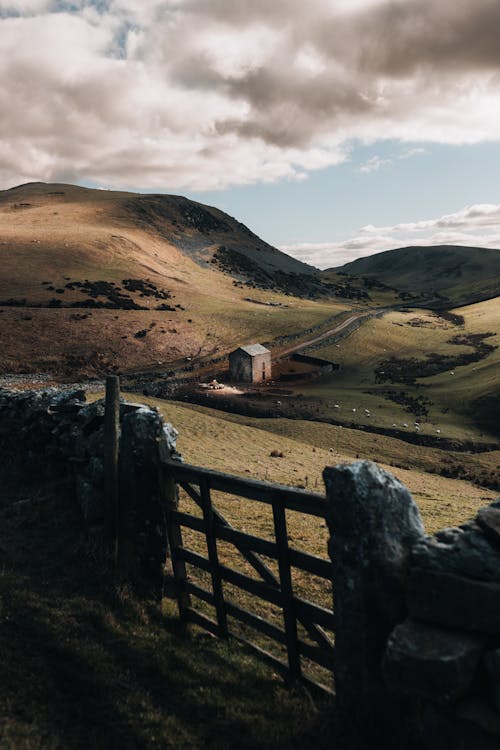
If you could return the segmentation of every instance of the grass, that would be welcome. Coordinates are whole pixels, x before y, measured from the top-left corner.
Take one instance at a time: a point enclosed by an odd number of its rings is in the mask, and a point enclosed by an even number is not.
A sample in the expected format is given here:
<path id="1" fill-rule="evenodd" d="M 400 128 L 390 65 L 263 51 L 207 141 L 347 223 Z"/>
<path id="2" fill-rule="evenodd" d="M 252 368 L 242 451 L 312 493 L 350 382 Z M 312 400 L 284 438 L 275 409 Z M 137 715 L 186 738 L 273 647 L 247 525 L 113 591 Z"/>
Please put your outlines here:
<path id="1" fill-rule="evenodd" d="M 419 507 L 427 532 L 431 533 L 445 526 L 460 524 L 475 514 L 480 507 L 496 498 L 497 493 L 478 484 L 442 476 L 436 472 L 453 459 L 475 461 L 477 457 L 413 446 L 395 439 L 320 423 L 280 419 L 264 420 L 228 414 L 205 408 L 141 396 L 140 401 L 155 406 L 179 431 L 178 448 L 188 462 L 214 469 L 290 485 L 303 486 L 314 491 L 323 492 L 322 472 L 325 466 L 365 458 L 377 461 L 407 485 Z M 500 464 L 500 450 L 479 455 L 478 461 L 483 462 L 484 472 L 496 470 Z M 307 540 L 309 551 L 324 552 L 323 540 L 318 540 L 315 530 Z M 283 458 L 270 457 L 273 450 L 283 452 Z M 255 513 L 255 523 L 259 523 L 260 514 Z M 299 521 L 295 532 L 302 533 Z M 137 400 L 137 395 L 130 394 L 131 400 Z"/>
<path id="2" fill-rule="evenodd" d="M 236 641 L 221 642 L 194 628 L 182 633 L 173 604 L 141 597 L 103 572 L 102 563 L 85 555 L 79 517 L 63 485 L 47 486 L 2 467 L 0 481 L 0 646 L 4 657 L 0 664 L 0 746 L 7 748 L 175 748 L 260 748 L 337 747 L 332 709 L 302 689 L 287 690 L 278 677 Z M 321 489 L 321 470 L 325 465 L 354 458 L 378 455 L 402 461 L 408 446 L 394 439 L 383 439 L 358 431 L 294 420 L 254 420 L 199 407 L 147 398 L 179 429 L 179 448 L 187 461 L 237 474 Z M 464 521 L 496 495 L 476 485 L 422 472 L 389 467 L 413 492 L 428 531 Z M 260 504 L 214 493 L 215 504 L 238 528 L 272 539 L 272 520 L 268 509 Z M 323 522 L 294 513 L 286 514 L 291 545 L 325 557 L 327 532 Z M 294 575 L 295 591 L 328 607 L 332 596 L 328 584 L 310 576 Z M 232 600 L 278 623 L 281 615 L 271 606 L 226 587 Z M 437 449 L 419 449 L 411 459 L 425 467 L 437 464 L 441 458 Z M 219 551 L 222 561 L 250 573 L 233 549 L 221 543 Z M 189 545 L 206 554 L 203 538 L 192 533 L 184 538 Z M 196 511 L 185 496 L 181 496 L 181 509 Z M 195 569 L 189 570 L 194 579 L 207 584 Z M 282 459 L 269 456 L 274 448 L 284 453 Z"/>
<path id="3" fill-rule="evenodd" d="M 7 749 L 126 748 L 225 749 L 331 747 L 334 732 L 331 707 L 300 688 L 287 689 L 275 674 L 234 641 L 226 642 L 214 639 L 195 628 L 184 634 L 168 602 L 161 603 L 136 595 L 127 586 L 118 584 L 83 552 L 80 519 L 64 487 L 32 482 L 3 466 L 0 502 L 0 646 L 3 657 L 0 663 L 0 746 Z"/>
<path id="4" fill-rule="evenodd" d="M 383 363 L 393 357 L 405 360 L 414 359 L 424 361 L 427 353 L 436 353 L 454 358 L 472 351 L 472 346 L 450 344 L 449 340 L 458 334 L 475 334 L 492 332 L 496 335 L 486 340 L 497 347 L 500 343 L 500 307 L 498 298 L 456 310 L 464 319 L 464 326 L 458 326 L 427 311 L 393 312 L 363 324 L 361 328 L 339 344 L 317 350 L 313 353 L 341 364 L 340 371 L 309 384 L 293 388 L 307 397 L 323 416 L 329 416 L 348 424 L 373 425 L 413 432 L 414 415 L 407 411 L 404 404 L 397 404 L 387 396 L 388 392 L 426 400 L 429 414 L 420 418 L 420 434 L 437 435 L 453 439 L 496 442 L 496 438 L 479 421 L 474 403 L 479 397 L 498 392 L 499 382 L 500 347 L 478 362 L 447 367 L 441 374 L 417 379 L 415 384 L 379 382 L 376 373 L 383 370 Z M 369 410 L 371 416 L 366 416 L 365 409 Z"/>
<path id="5" fill-rule="evenodd" d="M 15 191 L 1 191 L 0 200 L 0 301 L 27 299 L 27 307 L 0 307 L 0 325 L 3 353 L 0 369 L 4 372 L 22 371 L 28 361 L 31 369 L 64 374 L 92 375 L 112 369 L 131 370 L 181 362 L 185 358 L 218 354 L 242 343 L 242 331 L 247 343 L 265 340 L 320 324 L 327 318 L 350 307 L 344 300 L 321 303 L 296 298 L 271 290 L 267 291 L 234 285 L 232 278 L 182 247 L 192 239 L 193 229 L 170 207 L 158 226 L 137 216 L 130 204 L 131 194 L 90 190 L 69 186 L 28 185 Z M 80 293 L 64 287 L 70 281 L 103 281 L 121 284 L 124 278 L 150 279 L 162 290 L 170 292 L 175 311 L 156 311 L 157 299 L 131 294 L 134 301 L 150 309 L 141 312 L 124 310 L 51 309 L 46 307 L 53 298 L 65 305 L 84 299 Z M 284 268 L 297 263 L 282 254 L 272 252 L 261 240 L 249 238 L 239 227 L 232 225 L 230 233 L 199 235 L 198 242 L 206 244 L 207 259 L 219 241 L 235 243 L 261 258 L 263 265 L 271 258 Z M 281 306 L 262 305 L 247 301 L 246 296 L 258 301 L 277 303 Z M 141 330 L 149 331 L 142 339 L 135 336 Z M 28 208 L 17 209 L 13 207 L 27 201 Z M 90 313 L 87 318 L 75 317 L 75 313 Z M 55 288 L 50 291 L 43 281 Z"/>
<path id="6" fill-rule="evenodd" d="M 452 304 L 463 304 L 474 299 L 486 299 L 498 295 L 500 271 L 500 254 L 498 250 L 472 247 L 446 246 L 420 247 L 415 246 L 388 251 L 360 259 L 347 264 L 344 268 L 348 273 L 375 279 L 398 289 L 406 290 L 412 293 L 422 293 L 432 296 L 437 292 L 448 297 Z"/>
<path id="7" fill-rule="evenodd" d="M 419 446 L 409 457 L 407 444 L 401 441 L 334 426 L 297 420 L 248 418 L 211 409 L 141 396 L 140 400 L 156 407 L 179 431 L 178 448 L 187 462 L 230 473 L 291 485 L 298 485 L 323 493 L 322 472 L 325 466 L 362 458 L 376 459 L 410 489 L 419 508 L 427 531 L 432 533 L 442 528 L 462 523 L 474 516 L 480 508 L 496 498 L 497 493 L 473 483 L 444 477 L 437 472 L 462 460 L 464 456 Z M 274 533 L 271 509 L 264 504 L 214 491 L 212 497 L 215 507 L 239 530 L 274 542 Z M 328 531 L 324 520 L 287 510 L 288 537 L 290 546 L 327 559 Z M 295 593 L 327 608 L 331 607 L 332 594 L 329 582 L 298 570 L 293 570 L 293 582 Z M 272 605 L 225 584 L 226 595 L 234 602 L 282 627 L 282 613 Z M 219 557 L 224 564 L 252 576 L 254 571 L 233 546 L 219 541 Z M 263 637 L 245 629 L 235 621 L 231 621 L 231 630 L 253 640 L 282 659 L 285 655 L 282 649 Z M 185 528 L 183 534 L 185 546 L 207 557 L 207 549 L 204 535 Z M 305 675 L 329 685 L 328 673 L 304 660 Z M 210 577 L 191 565 L 187 567 L 189 577 L 211 591 Z M 201 512 L 185 492 L 180 492 L 180 510 L 199 517 Z M 500 465 L 500 451 L 481 455 L 486 473 Z M 194 598 L 197 608 L 215 620 L 215 609 Z M 274 573 L 278 574 L 276 562 L 266 559 Z M 310 643 L 310 638 L 300 629 L 301 638 Z M 282 457 L 272 457 L 274 451 L 282 452 Z M 472 464 L 476 457 L 468 456 Z"/>

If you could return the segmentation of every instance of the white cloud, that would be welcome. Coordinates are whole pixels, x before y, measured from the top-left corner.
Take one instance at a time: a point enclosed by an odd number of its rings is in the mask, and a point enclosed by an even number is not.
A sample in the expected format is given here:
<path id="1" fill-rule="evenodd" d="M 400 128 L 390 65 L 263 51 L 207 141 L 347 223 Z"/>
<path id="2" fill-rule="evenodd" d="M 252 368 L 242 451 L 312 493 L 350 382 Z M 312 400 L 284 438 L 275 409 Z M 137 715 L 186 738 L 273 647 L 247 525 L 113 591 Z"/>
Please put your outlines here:
<path id="1" fill-rule="evenodd" d="M 425 149 L 422 147 L 414 147 L 412 148 L 407 148 L 400 153 L 392 154 L 387 157 L 382 157 L 378 155 L 373 156 L 360 166 L 359 171 L 366 174 L 377 171 L 382 167 L 391 165 L 396 161 L 406 160 L 425 153 Z"/>
<path id="2" fill-rule="evenodd" d="M 389 165 L 393 163 L 393 159 L 389 158 L 382 158 L 376 155 L 367 160 L 363 165 L 360 166 L 360 171 L 364 173 L 370 173 L 378 170 L 383 166 Z"/>
<path id="3" fill-rule="evenodd" d="M 25 179 L 92 181 L 120 187 L 208 189 L 255 182 L 304 179 L 308 172 L 344 161 L 354 138 L 370 144 L 383 137 L 409 142 L 473 143 L 498 138 L 500 51 L 496 34 L 500 23 L 500 4 L 495 0 L 395 0 L 254 0 L 240 4 L 230 0 L 109 0 L 105 2 L 46 0 L 0 0 L 0 177 L 3 188 Z M 375 157 L 360 168 L 367 174 L 398 159 L 416 155 L 420 150 L 409 147 L 399 155 Z"/>
<path id="4" fill-rule="evenodd" d="M 320 268 L 338 267 L 353 260 L 387 250 L 405 246 L 454 245 L 500 249 L 500 204 L 479 204 L 466 207 L 454 213 L 434 219 L 381 227 L 370 225 L 361 228 L 355 236 L 339 242 L 303 243 L 285 245 L 280 248 L 296 258 Z"/>

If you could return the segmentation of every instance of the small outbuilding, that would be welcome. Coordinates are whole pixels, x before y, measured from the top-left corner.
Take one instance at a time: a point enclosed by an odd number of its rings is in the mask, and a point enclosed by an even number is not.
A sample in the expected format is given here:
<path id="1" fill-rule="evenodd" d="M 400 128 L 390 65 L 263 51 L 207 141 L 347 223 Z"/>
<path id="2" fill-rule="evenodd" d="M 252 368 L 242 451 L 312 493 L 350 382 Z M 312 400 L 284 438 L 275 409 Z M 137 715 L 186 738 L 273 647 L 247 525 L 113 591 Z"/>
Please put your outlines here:
<path id="1" fill-rule="evenodd" d="M 232 380 L 241 382 L 256 383 L 271 379 L 271 352 L 265 347 L 260 344 L 254 344 L 247 346 L 243 346 L 230 353 L 229 357 L 230 375 Z"/>

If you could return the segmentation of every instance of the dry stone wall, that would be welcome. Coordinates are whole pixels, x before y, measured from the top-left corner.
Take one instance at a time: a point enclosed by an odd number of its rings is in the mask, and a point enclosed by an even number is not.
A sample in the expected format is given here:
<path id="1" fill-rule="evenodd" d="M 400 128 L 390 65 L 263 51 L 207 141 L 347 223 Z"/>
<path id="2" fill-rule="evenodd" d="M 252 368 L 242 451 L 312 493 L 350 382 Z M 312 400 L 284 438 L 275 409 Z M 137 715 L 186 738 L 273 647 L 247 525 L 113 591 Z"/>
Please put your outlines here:
<path id="1" fill-rule="evenodd" d="M 4 461 L 19 461 L 26 470 L 49 479 L 67 479 L 82 515 L 83 526 L 91 549 L 102 546 L 105 508 L 104 455 L 104 399 L 87 403 L 84 389 L 49 389 L 18 392 L 0 388 L 0 447 Z M 165 518 L 161 500 L 158 470 L 160 456 L 176 456 L 176 430 L 162 418 L 156 409 L 123 401 L 120 405 L 120 456 L 119 479 L 120 495 L 119 532 L 123 542 L 121 558 L 122 572 L 138 579 L 146 579 L 160 585 L 167 551 Z"/>
<path id="2" fill-rule="evenodd" d="M 382 748 L 420 748 L 427 750 L 494 750 L 500 748 L 500 500 L 481 510 L 473 521 L 426 537 L 417 508 L 408 491 L 399 481 L 369 461 L 324 470 L 328 495 L 331 556 L 334 564 L 334 596 L 337 628 L 335 678 L 339 709 L 347 723 L 356 722 Z"/>

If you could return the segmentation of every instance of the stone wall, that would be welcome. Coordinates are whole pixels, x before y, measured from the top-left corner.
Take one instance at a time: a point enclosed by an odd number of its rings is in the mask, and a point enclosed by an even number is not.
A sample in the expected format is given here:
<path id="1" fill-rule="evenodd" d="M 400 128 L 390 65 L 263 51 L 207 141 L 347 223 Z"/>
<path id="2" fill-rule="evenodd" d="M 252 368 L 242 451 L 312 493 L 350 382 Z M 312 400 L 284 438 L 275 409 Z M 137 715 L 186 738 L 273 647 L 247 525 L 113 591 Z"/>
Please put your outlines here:
<path id="1" fill-rule="evenodd" d="M 500 500 L 479 512 L 476 518 L 460 527 L 447 529 L 426 537 L 417 508 L 408 491 L 398 480 L 367 461 L 324 470 L 329 502 L 330 549 L 334 566 L 334 595 L 337 626 L 335 675 L 338 705 L 344 720 L 361 726 L 385 748 L 419 748 L 433 750 L 492 750 L 500 748 Z"/>
<path id="2" fill-rule="evenodd" d="M 4 461 L 19 462 L 23 469 L 48 479 L 66 479 L 80 510 L 87 541 L 91 549 L 102 549 L 105 508 L 104 467 L 104 399 L 87 404 L 85 391 L 81 389 L 62 390 L 51 388 L 45 390 L 19 392 L 0 389 L 0 448 Z M 164 421 L 156 409 L 123 401 L 120 405 L 120 465 L 119 469 L 120 509 L 117 523 L 121 546 L 119 563 L 123 573 L 137 579 L 146 579 L 156 585 L 161 583 L 167 550 L 165 513 L 160 496 L 159 456 L 175 456 L 176 430 Z"/>

